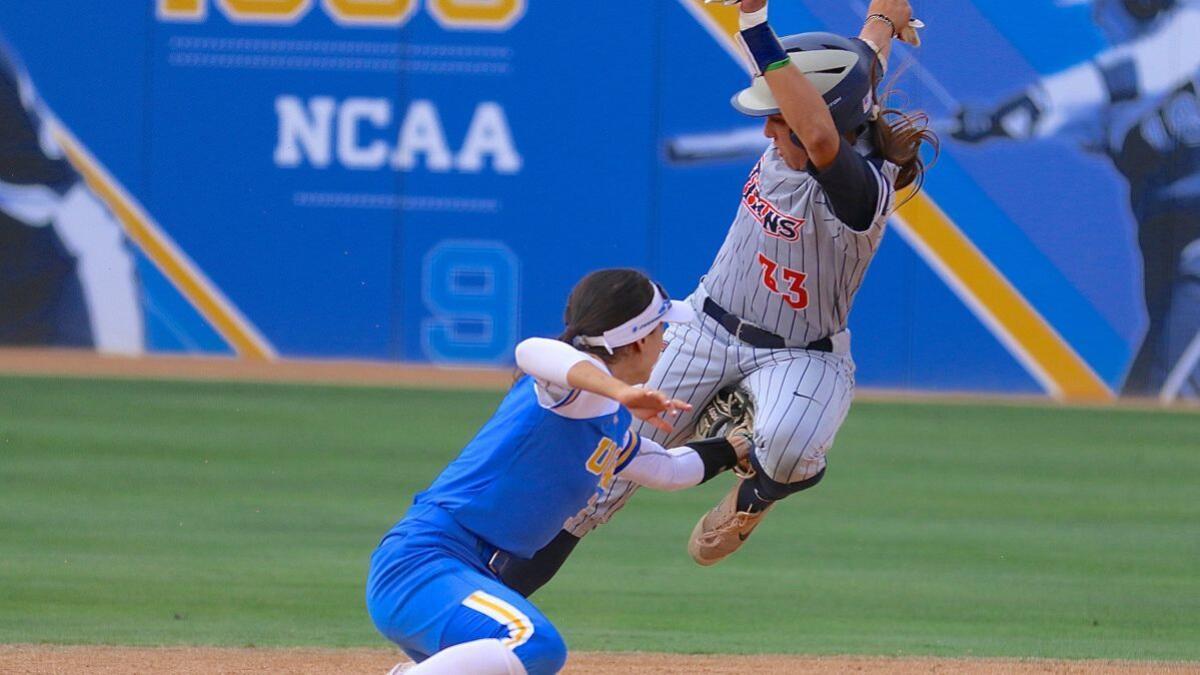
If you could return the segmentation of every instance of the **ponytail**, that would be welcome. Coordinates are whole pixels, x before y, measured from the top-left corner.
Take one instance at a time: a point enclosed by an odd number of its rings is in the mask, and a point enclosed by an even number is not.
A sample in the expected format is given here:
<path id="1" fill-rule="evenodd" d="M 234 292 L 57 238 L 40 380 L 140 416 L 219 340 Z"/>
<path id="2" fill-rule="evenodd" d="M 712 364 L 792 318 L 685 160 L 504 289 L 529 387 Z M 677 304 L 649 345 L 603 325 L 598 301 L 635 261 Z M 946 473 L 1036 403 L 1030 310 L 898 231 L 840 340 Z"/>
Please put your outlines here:
<path id="1" fill-rule="evenodd" d="M 870 125 L 871 141 L 878 152 L 888 161 L 900 168 L 895 185 L 898 190 L 915 186 L 900 205 L 911 199 L 922 189 L 927 168 L 935 162 L 940 152 L 940 139 L 930 126 L 930 117 L 924 112 L 905 112 L 896 108 L 884 108 L 880 112 L 876 121 Z M 933 155 L 928 166 L 921 154 L 924 144 L 932 148 Z M 887 101 L 895 92 L 889 87 L 878 100 Z M 879 69 L 873 69 L 877 78 Z"/>

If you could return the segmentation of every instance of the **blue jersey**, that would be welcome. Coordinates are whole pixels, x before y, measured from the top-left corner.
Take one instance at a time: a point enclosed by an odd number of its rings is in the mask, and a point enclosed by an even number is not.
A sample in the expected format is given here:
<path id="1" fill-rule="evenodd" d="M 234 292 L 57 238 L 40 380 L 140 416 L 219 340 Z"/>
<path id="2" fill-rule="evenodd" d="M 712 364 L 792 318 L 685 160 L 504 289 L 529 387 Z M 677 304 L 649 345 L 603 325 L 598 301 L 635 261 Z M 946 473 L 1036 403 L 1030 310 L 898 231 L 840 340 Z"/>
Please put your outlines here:
<path id="1" fill-rule="evenodd" d="M 540 397 L 533 378 L 524 377 L 513 387 L 490 420 L 429 488 L 415 497 L 414 505 L 434 505 L 450 513 L 459 524 L 493 546 L 528 559 L 558 533 L 565 521 L 587 505 L 637 453 L 638 439 L 629 432 L 631 414 L 613 401 L 604 414 L 579 420 L 559 413 L 580 398 L 580 391 L 566 392 L 555 402 L 547 402 L 544 391 Z"/>

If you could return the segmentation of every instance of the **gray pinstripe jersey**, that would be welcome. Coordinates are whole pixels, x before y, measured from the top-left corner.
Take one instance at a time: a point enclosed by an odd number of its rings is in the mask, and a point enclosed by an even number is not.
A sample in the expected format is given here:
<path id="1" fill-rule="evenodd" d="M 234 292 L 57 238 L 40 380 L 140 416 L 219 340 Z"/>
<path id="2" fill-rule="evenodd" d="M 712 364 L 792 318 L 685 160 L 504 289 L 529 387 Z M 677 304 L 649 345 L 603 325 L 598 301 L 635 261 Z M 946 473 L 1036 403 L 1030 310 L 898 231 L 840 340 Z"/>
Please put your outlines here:
<path id="1" fill-rule="evenodd" d="M 872 225 L 864 232 L 854 232 L 837 219 L 818 181 L 805 171 L 795 171 L 787 166 L 774 146 L 768 149 L 751 172 L 734 222 L 703 283 L 711 298 L 729 312 L 783 337 L 789 346 L 801 346 L 845 330 L 850 306 L 884 233 L 898 167 L 886 161 L 879 168 L 871 164 L 880 192 Z"/>

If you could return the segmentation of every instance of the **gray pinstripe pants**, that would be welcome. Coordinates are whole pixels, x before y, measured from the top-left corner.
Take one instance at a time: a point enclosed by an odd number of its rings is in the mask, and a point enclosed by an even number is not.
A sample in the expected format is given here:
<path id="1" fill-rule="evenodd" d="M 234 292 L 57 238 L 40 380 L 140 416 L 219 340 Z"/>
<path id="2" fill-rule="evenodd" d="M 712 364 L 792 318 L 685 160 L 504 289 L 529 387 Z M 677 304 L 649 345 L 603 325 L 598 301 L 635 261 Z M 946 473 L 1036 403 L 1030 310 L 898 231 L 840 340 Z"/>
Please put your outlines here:
<path id="1" fill-rule="evenodd" d="M 849 409 L 854 393 L 854 362 L 848 353 L 829 353 L 796 349 L 758 349 L 742 343 L 700 310 L 696 324 L 670 326 L 666 335 L 668 344 L 647 385 L 693 404 L 693 410 L 678 417 L 673 433 L 662 432 L 636 421 L 633 430 L 667 447 L 679 446 L 692 437 L 694 417 L 721 388 L 739 382 L 749 391 L 756 405 L 755 423 L 756 455 L 760 465 L 771 479 L 781 483 L 796 483 L 816 474 L 825 467 L 825 457 Z M 609 520 L 628 500 L 638 486 L 618 477 L 606 492 L 563 526 L 579 537 Z"/>

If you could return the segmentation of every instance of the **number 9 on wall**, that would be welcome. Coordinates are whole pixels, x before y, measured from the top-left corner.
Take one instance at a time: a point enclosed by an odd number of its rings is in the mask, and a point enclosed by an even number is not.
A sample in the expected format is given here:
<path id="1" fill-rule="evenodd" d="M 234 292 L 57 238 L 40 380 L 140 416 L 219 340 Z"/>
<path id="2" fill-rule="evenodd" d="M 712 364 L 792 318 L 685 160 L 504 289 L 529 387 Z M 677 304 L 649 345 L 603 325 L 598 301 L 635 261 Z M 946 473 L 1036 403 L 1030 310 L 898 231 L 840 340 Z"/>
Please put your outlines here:
<path id="1" fill-rule="evenodd" d="M 489 241 L 446 240 L 435 245 L 425 256 L 422 277 L 422 300 L 432 316 L 421 323 L 421 338 L 423 354 L 432 361 L 446 363 L 487 363 L 510 361 L 518 332 L 519 282 L 519 263 L 512 251 L 501 242 Z"/>

